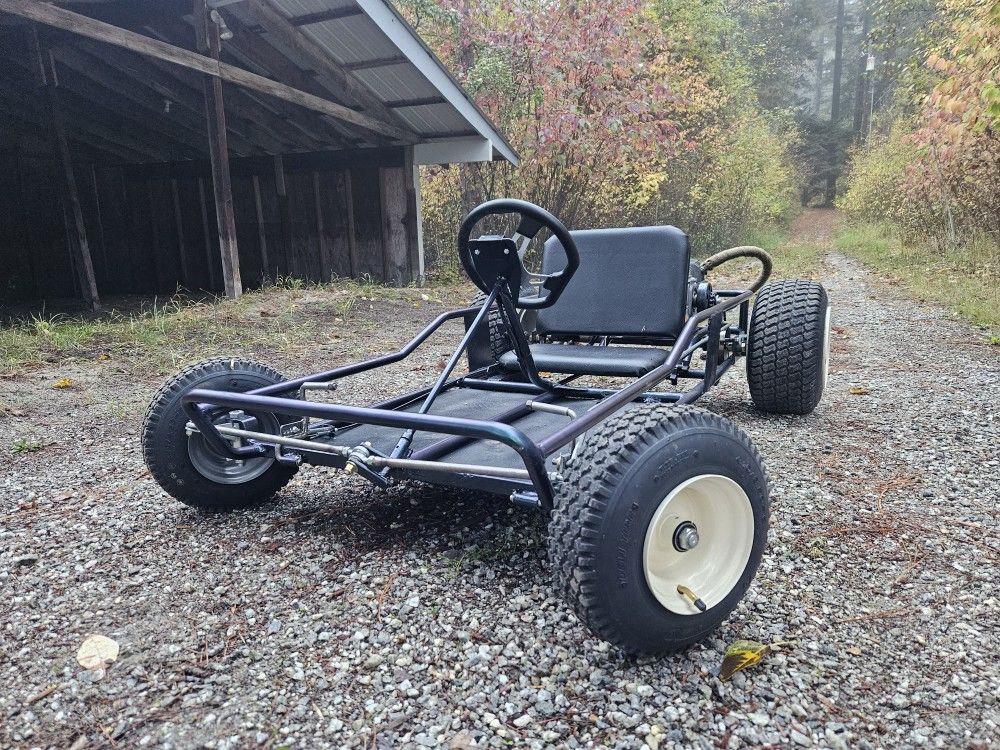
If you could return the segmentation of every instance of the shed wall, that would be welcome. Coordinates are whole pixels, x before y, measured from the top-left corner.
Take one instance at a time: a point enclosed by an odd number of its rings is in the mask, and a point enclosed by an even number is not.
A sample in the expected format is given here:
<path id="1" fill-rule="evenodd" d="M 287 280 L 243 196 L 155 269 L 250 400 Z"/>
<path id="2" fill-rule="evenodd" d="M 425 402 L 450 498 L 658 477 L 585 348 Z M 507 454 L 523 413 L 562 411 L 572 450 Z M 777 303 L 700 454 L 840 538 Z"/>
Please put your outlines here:
<path id="1" fill-rule="evenodd" d="M 405 188 L 412 183 L 412 167 L 401 148 L 374 153 L 286 155 L 282 168 L 286 193 L 282 196 L 273 158 L 231 159 L 240 269 L 245 286 L 259 286 L 266 278 L 291 277 L 323 282 L 333 277 L 364 276 L 401 286 L 417 279 L 416 210 Z M 137 166 L 76 165 L 77 183 L 100 294 L 172 294 L 178 288 L 222 292 L 223 284 L 209 168 L 205 162 Z M 65 217 L 57 162 L 53 159 L 0 152 L 0 297 L 4 300 L 46 299 L 78 296 L 69 243 L 74 241 Z"/>

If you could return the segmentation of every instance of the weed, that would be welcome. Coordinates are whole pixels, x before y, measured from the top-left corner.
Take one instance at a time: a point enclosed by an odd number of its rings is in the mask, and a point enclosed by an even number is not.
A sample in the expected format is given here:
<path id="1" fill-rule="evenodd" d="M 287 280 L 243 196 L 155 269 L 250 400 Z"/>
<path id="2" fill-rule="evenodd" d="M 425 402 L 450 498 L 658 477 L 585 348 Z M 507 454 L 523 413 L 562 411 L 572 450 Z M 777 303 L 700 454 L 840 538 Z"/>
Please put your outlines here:
<path id="1" fill-rule="evenodd" d="M 13 443 L 12 448 L 14 454 L 32 453 L 40 450 L 46 446 L 47 444 L 43 442 L 27 438 L 19 438 Z"/>

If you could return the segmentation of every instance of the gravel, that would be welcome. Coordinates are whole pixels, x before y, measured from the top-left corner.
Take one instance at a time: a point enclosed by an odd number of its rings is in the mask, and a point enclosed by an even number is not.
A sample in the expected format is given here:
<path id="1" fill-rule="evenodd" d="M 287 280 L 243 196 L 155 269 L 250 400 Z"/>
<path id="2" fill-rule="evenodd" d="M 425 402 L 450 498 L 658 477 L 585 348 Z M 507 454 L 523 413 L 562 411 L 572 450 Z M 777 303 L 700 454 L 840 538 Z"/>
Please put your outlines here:
<path id="1" fill-rule="evenodd" d="M 854 262 L 833 253 L 822 274 L 834 305 L 835 338 L 829 392 L 809 418 L 767 417 L 752 411 L 742 373 L 735 372 L 702 403 L 742 424 L 759 444 L 774 483 L 770 544 L 756 582 L 733 616 L 707 641 L 665 660 L 630 659 L 591 637 L 550 589 L 542 517 L 485 497 L 412 485 L 376 492 L 357 479 L 318 469 L 302 471 L 276 501 L 256 511 L 211 517 L 186 508 L 161 493 L 144 470 L 136 439 L 142 408 L 165 373 L 120 379 L 138 364 L 84 358 L 29 370 L 0 382 L 0 402 L 15 404 L 23 416 L 0 418 L 4 470 L 0 487 L 0 747 L 506 747 L 727 748 L 769 746 L 811 748 L 1000 747 L 998 503 L 1000 496 L 1000 357 L 973 328 L 872 279 Z M 723 684 L 716 677 L 726 643 L 738 638 L 788 642 L 758 666 Z M 76 649 L 90 632 L 110 636 L 121 645 L 120 659 L 104 671 L 86 672 L 75 663 Z M 332 342 L 307 355 L 276 350 L 269 359 L 289 373 L 302 372 L 343 354 Z M 425 380 L 448 345 L 445 341 L 395 373 L 404 380 Z M 344 324 L 371 331 L 401 303 L 376 302 Z M 395 391 L 392 377 L 363 379 L 354 393 L 360 401 Z M 391 328 L 400 341 L 431 316 L 425 305 Z M 25 436 L 46 447 L 16 454 L 9 447 Z M 58 377 L 72 377 L 74 388 L 52 391 Z"/>

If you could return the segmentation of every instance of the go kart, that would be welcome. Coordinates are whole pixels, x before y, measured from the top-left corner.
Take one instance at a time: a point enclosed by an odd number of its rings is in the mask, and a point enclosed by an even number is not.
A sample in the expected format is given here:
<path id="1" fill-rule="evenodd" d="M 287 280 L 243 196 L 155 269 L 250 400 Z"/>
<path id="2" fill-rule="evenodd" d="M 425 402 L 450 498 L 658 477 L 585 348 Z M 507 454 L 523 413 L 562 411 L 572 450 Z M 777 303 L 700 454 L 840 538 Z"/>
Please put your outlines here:
<path id="1" fill-rule="evenodd" d="M 825 386 L 829 359 L 829 305 L 822 285 L 804 280 L 769 282 L 771 259 L 760 248 L 734 248 L 700 263 L 692 261 L 686 234 L 671 226 L 571 231 L 542 207 L 513 199 L 481 204 L 464 219 L 458 237 L 459 257 L 482 296 L 472 305 L 443 313 L 397 352 L 289 380 L 263 364 L 236 359 L 215 359 L 189 366 L 165 383 L 149 406 L 142 434 L 143 456 L 154 479 L 173 497 L 200 510 L 225 511 L 261 503 L 285 486 L 303 463 L 338 467 L 383 488 L 406 479 L 491 492 L 549 515 L 549 555 L 556 584 L 586 626 L 600 637 L 631 653 L 664 654 L 699 640 L 716 628 L 743 598 L 759 564 L 767 540 L 769 484 L 760 455 L 745 433 L 729 420 L 691 405 L 717 384 L 738 359 L 745 357 L 751 398 L 759 411 L 806 415 L 818 405 Z M 317 393 L 334 391 L 339 381 L 403 360 L 447 322 L 464 319 L 464 334 L 437 379 L 426 387 L 365 407 L 316 400 Z M 746 289 L 714 289 L 705 274 L 734 257 L 754 257 L 762 264 L 758 279 Z M 471 237 L 484 219 L 517 221 L 514 233 Z M 540 270 L 529 272 L 525 260 L 533 240 L 544 228 L 552 234 L 541 249 Z"/>

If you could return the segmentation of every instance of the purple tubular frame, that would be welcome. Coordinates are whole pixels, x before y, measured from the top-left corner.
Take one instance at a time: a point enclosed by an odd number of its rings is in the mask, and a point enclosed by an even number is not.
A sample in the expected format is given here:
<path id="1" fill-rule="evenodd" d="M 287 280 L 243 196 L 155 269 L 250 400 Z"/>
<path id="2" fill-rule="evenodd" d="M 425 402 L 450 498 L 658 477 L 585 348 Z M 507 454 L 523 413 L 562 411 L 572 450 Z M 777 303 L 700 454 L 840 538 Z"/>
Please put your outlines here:
<path id="1" fill-rule="evenodd" d="M 432 461 L 473 440 L 493 440 L 513 448 L 522 459 L 542 509 L 552 508 L 553 488 L 546 467 L 547 458 L 630 402 L 637 400 L 656 400 L 690 404 L 707 391 L 736 360 L 736 352 L 719 361 L 723 315 L 740 306 L 740 330 L 747 331 L 749 301 L 753 291 L 718 291 L 720 302 L 689 317 L 664 363 L 620 390 L 574 387 L 564 383 L 546 383 L 546 389 L 534 383 L 479 380 L 495 373 L 492 366 L 449 380 L 445 371 L 434 385 L 369 407 L 360 407 L 307 401 L 286 397 L 308 382 L 329 382 L 403 360 L 447 321 L 474 315 L 478 324 L 470 327 L 451 360 L 456 361 L 470 340 L 472 332 L 486 323 L 483 306 L 472 306 L 442 313 L 397 352 L 243 393 L 195 389 L 181 397 L 186 413 L 215 451 L 238 458 L 265 455 L 274 446 L 253 441 L 237 448 L 216 430 L 211 415 L 222 409 L 239 409 L 254 413 L 273 413 L 287 416 L 326 419 L 342 425 L 368 424 L 412 431 L 421 430 L 448 436 L 414 453 L 412 458 Z M 535 396 L 535 400 L 546 401 L 559 397 L 601 398 L 595 406 L 537 442 L 509 423 L 526 416 L 529 408 L 523 404 L 489 420 L 445 416 L 397 410 L 421 398 L 429 400 L 446 389 L 459 388 L 503 390 Z M 704 372 L 688 371 L 688 377 L 702 377 L 697 386 L 683 393 L 653 392 L 648 390 L 674 374 L 706 320 L 708 353 Z M 523 488 L 522 481 L 511 484 Z M 500 305 L 510 300 L 498 299 Z"/>

